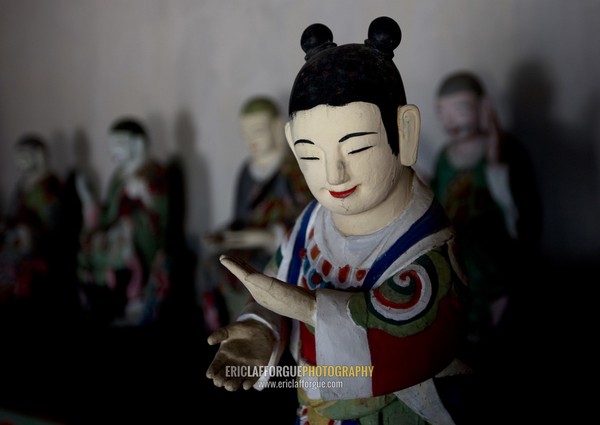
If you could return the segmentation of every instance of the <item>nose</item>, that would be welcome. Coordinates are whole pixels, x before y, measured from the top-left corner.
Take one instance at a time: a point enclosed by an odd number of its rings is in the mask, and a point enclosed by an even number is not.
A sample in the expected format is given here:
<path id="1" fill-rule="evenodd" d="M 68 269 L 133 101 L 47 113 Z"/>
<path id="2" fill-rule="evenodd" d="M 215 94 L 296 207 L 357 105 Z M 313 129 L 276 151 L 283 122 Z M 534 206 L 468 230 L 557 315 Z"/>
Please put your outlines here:
<path id="1" fill-rule="evenodd" d="M 327 180 L 328 184 L 333 185 L 338 185 L 345 182 L 347 178 L 346 165 L 344 161 L 340 157 L 336 155 L 335 157 L 327 160 L 326 169 L 327 176 Z"/>

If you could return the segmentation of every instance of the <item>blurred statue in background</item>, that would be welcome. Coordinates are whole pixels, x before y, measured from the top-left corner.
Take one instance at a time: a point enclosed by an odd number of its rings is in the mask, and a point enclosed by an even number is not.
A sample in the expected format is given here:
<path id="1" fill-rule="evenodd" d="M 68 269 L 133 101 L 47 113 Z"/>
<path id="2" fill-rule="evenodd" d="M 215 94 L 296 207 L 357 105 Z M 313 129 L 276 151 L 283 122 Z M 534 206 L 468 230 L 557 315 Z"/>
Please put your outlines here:
<path id="1" fill-rule="evenodd" d="M 97 202 L 85 178 L 81 174 L 75 182 L 83 210 L 83 227 L 80 252 L 78 258 L 78 273 L 82 288 L 85 303 L 92 321 L 119 326 L 135 326 L 153 323 L 158 319 L 161 304 L 170 287 L 168 258 L 164 250 L 168 216 L 168 189 L 166 169 L 150 156 L 148 133 L 137 119 L 126 117 L 116 121 L 110 128 L 109 135 L 110 152 L 117 166 L 109 183 L 107 197 L 101 205 Z"/>
<path id="2" fill-rule="evenodd" d="M 280 111 L 274 99 L 263 96 L 256 96 L 247 100 L 240 110 L 240 123 L 242 135 L 250 155 L 243 165 L 238 175 L 234 204 L 233 220 L 221 229 L 205 236 L 204 242 L 209 254 L 203 266 L 203 307 L 207 328 L 212 331 L 234 319 L 249 300 L 249 293 L 233 274 L 219 265 L 218 256 L 226 252 L 241 257 L 261 270 L 271 257 L 298 215 L 312 197 L 296 161 L 286 143 Z"/>
<path id="3" fill-rule="evenodd" d="M 6 217 L 1 224 L 0 235 L 0 303 L 35 299 L 37 304 L 43 303 L 50 288 L 49 277 L 52 262 L 54 245 L 60 209 L 60 200 L 62 184 L 58 176 L 50 169 L 47 144 L 39 135 L 28 134 L 19 139 L 15 147 L 15 162 L 21 173 Z"/>
<path id="4" fill-rule="evenodd" d="M 440 121 L 449 139 L 439 154 L 431 182 L 432 189 L 444 207 L 457 232 L 457 240 L 465 261 L 471 292 L 469 315 L 469 335 L 474 347 L 503 323 L 512 294 L 519 294 L 521 284 L 525 284 L 526 264 L 532 262 L 532 254 L 536 252 L 541 230 L 541 213 L 532 165 L 524 148 L 514 136 L 503 130 L 482 83 L 476 75 L 470 72 L 462 71 L 448 75 L 440 84 L 437 95 L 437 110 Z"/>

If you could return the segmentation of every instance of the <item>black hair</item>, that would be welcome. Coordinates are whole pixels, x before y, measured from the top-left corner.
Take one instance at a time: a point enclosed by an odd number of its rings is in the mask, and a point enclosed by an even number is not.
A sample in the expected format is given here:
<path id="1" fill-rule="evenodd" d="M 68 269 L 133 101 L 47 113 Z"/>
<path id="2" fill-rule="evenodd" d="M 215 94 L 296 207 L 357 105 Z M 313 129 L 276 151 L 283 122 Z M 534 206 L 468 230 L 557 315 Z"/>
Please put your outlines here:
<path id="1" fill-rule="evenodd" d="M 305 54 L 305 63 L 296 77 L 291 92 L 289 104 L 289 115 L 291 119 L 296 112 L 310 109 L 321 104 L 340 106 L 359 101 L 375 104 L 379 108 L 387 134 L 388 142 L 394 154 L 398 156 L 399 150 L 397 115 L 398 107 L 406 104 L 406 96 L 401 76 L 393 61 L 393 50 L 399 46 L 402 34 L 399 25 L 390 17 L 379 17 L 372 21 L 368 30 L 368 37 L 363 44 L 349 44 L 338 46 L 334 43 L 331 30 L 323 24 L 315 23 L 305 29 L 301 38 L 301 46 Z"/>
<path id="2" fill-rule="evenodd" d="M 468 71 L 457 71 L 447 76 L 441 83 L 438 89 L 437 95 L 440 96 L 449 95 L 454 93 L 466 91 L 471 92 L 477 95 L 477 97 L 482 97 L 485 93 L 484 87 L 480 79 L 474 74 Z"/>
<path id="3" fill-rule="evenodd" d="M 110 132 L 126 132 L 132 135 L 137 136 L 141 136 L 143 140 L 147 143 L 148 141 L 148 135 L 146 130 L 142 124 L 140 120 L 132 117 L 124 117 L 116 120 L 110 127 Z"/>
<path id="4" fill-rule="evenodd" d="M 37 149 L 41 150 L 45 154 L 47 154 L 47 145 L 44 139 L 38 134 L 32 133 L 28 133 L 21 136 L 17 141 L 15 147 L 18 148 Z"/>
<path id="5" fill-rule="evenodd" d="M 270 98 L 266 96 L 254 96 L 247 100 L 242 107 L 240 112 L 243 115 L 264 111 L 269 113 L 272 117 L 278 117 L 280 114 L 280 110 L 275 101 Z"/>

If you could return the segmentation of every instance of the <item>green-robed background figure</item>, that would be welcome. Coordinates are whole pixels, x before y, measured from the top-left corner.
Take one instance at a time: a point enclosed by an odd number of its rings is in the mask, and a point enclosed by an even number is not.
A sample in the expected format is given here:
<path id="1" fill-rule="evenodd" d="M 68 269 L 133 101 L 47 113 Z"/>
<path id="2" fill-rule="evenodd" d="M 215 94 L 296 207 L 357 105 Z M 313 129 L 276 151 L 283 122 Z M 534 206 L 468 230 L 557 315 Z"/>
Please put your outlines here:
<path id="1" fill-rule="evenodd" d="M 171 285 L 169 278 L 169 259 L 165 252 L 166 233 L 168 222 L 168 204 L 169 194 L 166 168 L 150 156 L 148 133 L 139 119 L 124 117 L 114 122 L 109 129 L 109 146 L 111 154 L 116 163 L 116 168 L 109 183 L 106 199 L 101 203 L 97 202 L 84 179 L 80 177 L 76 182 L 78 193 L 82 203 L 84 222 L 78 259 L 78 272 L 85 307 L 91 320 L 99 324 L 122 326 L 136 326 L 156 322 L 161 305 Z"/>

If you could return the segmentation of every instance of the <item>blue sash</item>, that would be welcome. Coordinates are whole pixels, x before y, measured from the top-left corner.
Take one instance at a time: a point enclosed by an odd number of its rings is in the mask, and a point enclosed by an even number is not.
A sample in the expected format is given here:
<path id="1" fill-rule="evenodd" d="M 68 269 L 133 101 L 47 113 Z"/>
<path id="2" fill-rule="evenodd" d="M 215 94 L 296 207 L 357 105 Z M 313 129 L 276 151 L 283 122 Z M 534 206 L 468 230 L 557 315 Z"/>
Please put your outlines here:
<path id="1" fill-rule="evenodd" d="M 308 223 L 317 204 L 317 200 L 312 200 L 306 208 L 302 219 L 300 228 L 296 236 L 292 253 L 292 258 L 289 267 L 286 281 L 291 284 L 297 285 L 301 266 L 303 259 L 300 254 L 305 245 L 306 235 Z"/>

